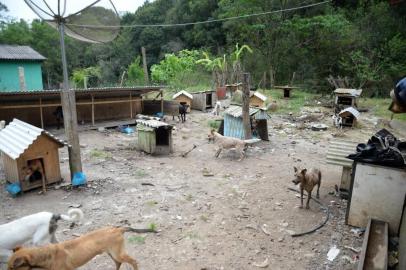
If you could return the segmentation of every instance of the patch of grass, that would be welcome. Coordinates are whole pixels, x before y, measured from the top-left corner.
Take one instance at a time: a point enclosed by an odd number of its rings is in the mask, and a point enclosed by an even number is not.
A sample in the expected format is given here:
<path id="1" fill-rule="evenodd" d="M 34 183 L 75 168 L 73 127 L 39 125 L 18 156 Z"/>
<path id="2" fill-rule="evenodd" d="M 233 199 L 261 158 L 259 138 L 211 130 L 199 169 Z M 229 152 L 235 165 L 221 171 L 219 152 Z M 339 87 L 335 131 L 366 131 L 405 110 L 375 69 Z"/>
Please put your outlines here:
<path id="1" fill-rule="evenodd" d="M 202 221 L 206 222 L 210 219 L 205 215 L 201 215 L 200 218 Z"/>
<path id="2" fill-rule="evenodd" d="M 390 119 L 392 112 L 388 110 L 389 106 L 391 103 L 391 99 L 389 98 L 360 98 L 358 106 L 361 108 L 370 109 L 368 110 L 376 116 L 381 118 Z M 402 121 L 406 121 L 406 114 L 394 114 L 393 120 L 394 119 L 396 119 Z"/>
<path id="3" fill-rule="evenodd" d="M 271 101 L 276 101 L 278 108 L 278 113 L 286 114 L 290 112 L 295 114 L 299 113 L 302 108 L 307 104 L 305 103 L 315 99 L 315 97 L 321 95 L 317 95 L 298 89 L 296 89 L 291 92 L 291 97 L 288 99 L 283 98 L 283 90 L 275 89 L 271 89 L 269 90 L 260 90 L 260 92 L 268 97 L 268 103 L 273 102 Z"/>
<path id="4" fill-rule="evenodd" d="M 134 244 L 145 244 L 145 237 L 143 236 L 130 236 L 128 239 L 129 243 Z"/>
<path id="5" fill-rule="evenodd" d="M 143 178 L 147 176 L 148 176 L 147 172 L 144 172 L 146 171 L 142 169 L 138 169 L 133 173 L 133 177 L 134 176 L 137 178 Z"/>
<path id="6" fill-rule="evenodd" d="M 105 159 L 110 158 L 111 158 L 111 154 L 105 151 L 96 149 L 92 149 L 90 152 L 90 156 L 93 158 Z"/>
<path id="7" fill-rule="evenodd" d="M 193 200 L 193 196 L 190 194 L 189 194 L 185 196 L 185 199 L 188 201 L 192 201 Z"/>
<path id="8" fill-rule="evenodd" d="M 189 239 L 200 239 L 200 237 L 197 232 L 189 232 L 187 233 L 186 233 L 185 237 Z"/>
<path id="9" fill-rule="evenodd" d="M 157 201 L 151 200 L 152 201 L 147 201 L 145 204 L 150 207 L 152 207 L 158 204 L 158 202 Z"/>
<path id="10" fill-rule="evenodd" d="M 221 121 L 211 120 L 208 121 L 208 126 L 212 129 L 218 130 L 221 124 Z"/>
<path id="11" fill-rule="evenodd" d="M 157 227 L 158 226 L 154 223 L 150 223 L 148 226 L 148 229 L 155 231 L 156 231 Z"/>

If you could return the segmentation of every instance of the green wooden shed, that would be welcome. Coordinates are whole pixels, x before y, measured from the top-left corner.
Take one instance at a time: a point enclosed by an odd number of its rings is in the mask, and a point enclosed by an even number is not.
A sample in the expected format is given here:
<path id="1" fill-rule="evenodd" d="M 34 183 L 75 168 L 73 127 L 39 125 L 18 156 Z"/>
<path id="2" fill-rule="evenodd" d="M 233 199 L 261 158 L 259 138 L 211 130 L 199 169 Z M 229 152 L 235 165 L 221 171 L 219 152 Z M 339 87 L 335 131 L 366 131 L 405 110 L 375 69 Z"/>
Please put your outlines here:
<path id="1" fill-rule="evenodd" d="M 25 91 L 42 90 L 43 88 L 41 65 L 46 58 L 28 46 L 21 46 L 0 44 L 0 92 L 8 92 L 20 90 Z"/>
<path id="2" fill-rule="evenodd" d="M 154 154 L 169 154 L 173 152 L 172 133 L 173 126 L 161 121 L 155 120 L 147 120 L 139 119 L 141 120 L 136 120 L 137 124 L 138 140 L 138 148 L 143 151 L 147 153 Z"/>

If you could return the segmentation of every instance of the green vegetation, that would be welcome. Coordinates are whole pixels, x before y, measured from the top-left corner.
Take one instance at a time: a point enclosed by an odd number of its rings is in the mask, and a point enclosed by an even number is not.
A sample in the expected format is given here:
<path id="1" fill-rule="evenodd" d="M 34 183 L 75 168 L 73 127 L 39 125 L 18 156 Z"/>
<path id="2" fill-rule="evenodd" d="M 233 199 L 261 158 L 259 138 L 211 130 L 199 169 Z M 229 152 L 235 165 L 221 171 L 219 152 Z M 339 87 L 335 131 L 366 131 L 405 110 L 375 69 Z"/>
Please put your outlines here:
<path id="1" fill-rule="evenodd" d="M 329 76 L 348 77 L 350 87 L 363 88 L 365 97 L 386 97 L 396 81 L 406 73 L 406 3 L 377 0 L 373 1 L 335 1 L 300 10 L 276 13 L 206 24 L 200 24 L 181 27 L 142 27 L 121 29 L 120 34 L 114 41 L 103 44 L 88 44 L 66 37 L 66 43 L 70 77 L 78 77 L 73 73 L 93 67 L 99 70 L 96 82 L 90 82 L 91 86 L 109 86 L 143 84 L 139 57 L 142 45 L 146 48 L 148 66 L 154 84 L 168 84 L 172 89 L 203 90 L 227 82 L 232 83 L 240 80 L 239 75 L 241 71 L 251 72 L 252 85 L 269 88 L 275 85 L 289 84 L 295 73 L 294 84 L 313 93 L 330 93 L 332 88 L 325 79 Z M 303 1 L 295 0 L 280 1 L 244 0 L 156 0 L 146 2 L 135 11 L 123 15 L 120 19 L 121 25 L 144 24 L 165 24 L 211 20 L 303 6 Z M 14 20 L 8 16 L 7 8 L 3 4 L 0 8 L 0 43 L 30 45 L 48 59 L 43 63 L 43 75 L 46 88 L 57 88 L 62 79 L 58 32 L 43 21 L 35 20 L 30 23 L 23 20 Z M 76 82 L 81 88 L 83 75 Z M 320 1 L 312 0 L 304 4 L 318 3 Z M 216 69 L 221 76 L 213 75 Z"/>
<path id="2" fill-rule="evenodd" d="M 93 158 L 102 159 L 106 159 L 111 157 L 111 154 L 105 151 L 96 149 L 92 149 L 90 152 L 90 156 Z"/>
<path id="3" fill-rule="evenodd" d="M 130 236 L 128 239 L 129 243 L 134 244 L 139 244 L 137 245 L 145 244 L 145 241 L 146 237 L 142 236 Z"/>
<path id="4" fill-rule="evenodd" d="M 153 230 L 151 231 L 156 231 L 157 229 L 157 225 L 154 223 L 150 223 L 148 227 L 148 229 Z"/>

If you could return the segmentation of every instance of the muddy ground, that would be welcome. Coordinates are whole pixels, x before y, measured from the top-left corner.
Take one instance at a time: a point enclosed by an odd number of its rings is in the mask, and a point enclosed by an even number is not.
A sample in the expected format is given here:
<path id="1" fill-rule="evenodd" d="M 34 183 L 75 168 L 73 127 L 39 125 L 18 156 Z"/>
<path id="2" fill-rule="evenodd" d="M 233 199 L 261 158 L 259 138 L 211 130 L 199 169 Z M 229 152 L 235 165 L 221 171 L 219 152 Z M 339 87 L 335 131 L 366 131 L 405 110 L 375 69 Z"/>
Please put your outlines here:
<path id="1" fill-rule="evenodd" d="M 356 253 L 344 246 L 360 249 L 363 238 L 351 232 L 351 227 L 345 225 L 346 202 L 333 194 L 335 184 L 339 184 L 342 169 L 325 163 L 329 141 L 335 139 L 332 134 L 363 143 L 386 122 L 367 115 L 363 117 L 361 128 L 353 129 L 340 133 L 331 127 L 332 122 L 327 110 L 319 108 L 310 108 L 325 117 L 321 121 L 331 126 L 327 131 L 316 132 L 306 128 L 308 123 L 293 122 L 289 117 L 273 114 L 269 124 L 270 141 L 260 143 L 248 149 L 246 158 L 238 163 L 238 155 L 232 151 L 225 151 L 218 160 L 214 158 L 215 145 L 207 143 L 208 119 L 215 119 L 212 114 L 192 111 L 185 124 L 170 120 L 177 128 L 174 137 L 174 153 L 169 156 L 153 156 L 136 151 L 136 134 L 128 135 L 110 129 L 105 132 L 89 131 L 80 133 L 84 169 L 89 181 L 88 186 L 73 190 L 62 185 L 52 186 L 45 195 L 40 195 L 38 189 L 13 199 L 3 188 L 0 192 L 0 223 L 5 223 L 19 217 L 40 211 L 64 213 L 72 206 L 80 206 L 86 215 L 84 221 L 72 229 L 61 220 L 57 235 L 58 240 L 66 240 L 107 225 L 129 224 L 134 227 L 147 227 L 154 223 L 159 234 L 138 235 L 131 233 L 126 234 L 128 253 L 138 260 L 140 269 L 208 269 L 262 269 L 257 266 L 267 260 L 269 264 L 268 269 L 355 269 L 357 265 Z M 322 170 L 321 202 L 329 207 L 331 215 L 325 227 L 312 234 L 294 238 L 289 234 L 310 230 L 325 219 L 326 211 L 313 201 L 309 210 L 298 208 L 300 201 L 298 194 L 287 189 L 293 187 L 293 166 L 304 167 L 318 167 Z M 107 255 L 101 255 L 79 269 L 115 269 L 114 264 Z M 64 178 L 68 179 L 67 151 L 63 148 L 60 159 Z M 333 262 L 328 261 L 326 254 L 334 244 L 341 251 Z M 191 148 L 194 143 L 199 146 L 185 158 L 181 157 L 182 153 Z M 404 131 L 387 128 L 401 138 L 405 138 Z M 0 179 L 4 179 L 4 172 L 0 170 Z"/>

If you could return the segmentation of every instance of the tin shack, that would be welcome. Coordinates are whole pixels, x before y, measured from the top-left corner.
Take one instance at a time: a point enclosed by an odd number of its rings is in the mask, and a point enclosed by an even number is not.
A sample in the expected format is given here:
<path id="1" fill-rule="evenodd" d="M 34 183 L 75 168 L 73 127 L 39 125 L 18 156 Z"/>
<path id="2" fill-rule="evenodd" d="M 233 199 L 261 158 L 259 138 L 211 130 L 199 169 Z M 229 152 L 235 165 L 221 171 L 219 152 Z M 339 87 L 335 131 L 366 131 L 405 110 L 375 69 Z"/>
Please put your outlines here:
<path id="1" fill-rule="evenodd" d="M 242 116 L 242 107 L 233 105 L 224 111 L 224 136 L 233 137 L 243 139 L 244 137 L 244 130 Z M 259 138 L 263 140 L 269 140 L 268 133 L 267 119 L 271 119 L 265 109 L 258 108 L 254 108 L 250 107 L 249 112 L 251 125 L 252 135 L 255 138 Z"/>

